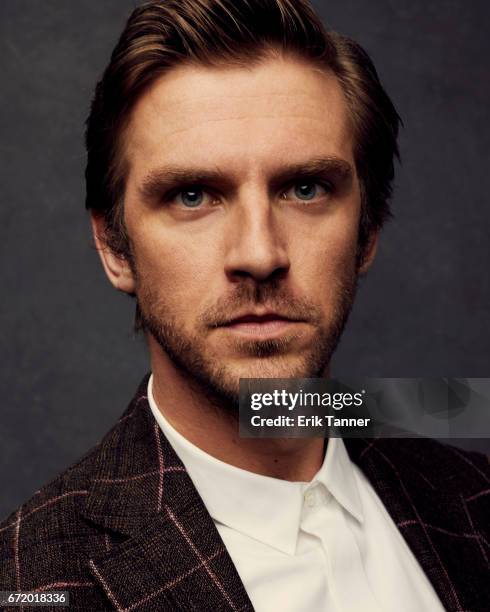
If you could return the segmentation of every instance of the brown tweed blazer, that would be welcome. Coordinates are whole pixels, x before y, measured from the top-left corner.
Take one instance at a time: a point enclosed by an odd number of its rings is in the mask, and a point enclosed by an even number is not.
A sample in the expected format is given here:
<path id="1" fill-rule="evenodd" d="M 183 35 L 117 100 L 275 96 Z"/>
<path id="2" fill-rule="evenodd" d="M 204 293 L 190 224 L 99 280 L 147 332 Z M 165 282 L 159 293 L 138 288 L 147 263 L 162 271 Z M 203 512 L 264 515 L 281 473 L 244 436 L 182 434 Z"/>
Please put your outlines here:
<path id="1" fill-rule="evenodd" d="M 133 401 L 115 426 L 96 447 L 76 464 L 38 492 L 0 525 L 0 590 L 46 591 L 56 589 L 70 591 L 70 610 L 89 612 L 108 610 L 126 611 L 251 612 L 253 608 L 237 572 L 211 519 L 185 469 L 154 420 L 146 398 L 146 376 Z M 488 612 L 490 608 L 489 534 L 490 500 L 490 471 L 487 458 L 477 453 L 464 451 L 426 439 L 386 440 L 346 440 L 349 455 L 368 477 L 435 589 L 445 608 L 450 611 Z"/>

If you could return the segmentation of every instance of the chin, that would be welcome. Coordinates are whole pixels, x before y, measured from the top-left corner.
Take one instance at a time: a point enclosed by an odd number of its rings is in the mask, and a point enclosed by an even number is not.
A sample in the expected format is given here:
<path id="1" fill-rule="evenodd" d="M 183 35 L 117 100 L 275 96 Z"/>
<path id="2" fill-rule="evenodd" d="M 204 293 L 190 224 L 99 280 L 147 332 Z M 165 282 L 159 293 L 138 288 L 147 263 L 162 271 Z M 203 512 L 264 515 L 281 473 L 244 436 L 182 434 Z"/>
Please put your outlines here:
<path id="1" fill-rule="evenodd" d="M 274 358 L 259 358 L 251 359 L 249 363 L 239 364 L 227 368 L 229 374 L 228 379 L 232 378 L 236 381 L 234 386 L 238 386 L 240 378 L 315 378 L 321 376 L 326 369 L 326 364 L 319 364 L 311 361 L 304 357 L 288 358 L 283 356 Z"/>

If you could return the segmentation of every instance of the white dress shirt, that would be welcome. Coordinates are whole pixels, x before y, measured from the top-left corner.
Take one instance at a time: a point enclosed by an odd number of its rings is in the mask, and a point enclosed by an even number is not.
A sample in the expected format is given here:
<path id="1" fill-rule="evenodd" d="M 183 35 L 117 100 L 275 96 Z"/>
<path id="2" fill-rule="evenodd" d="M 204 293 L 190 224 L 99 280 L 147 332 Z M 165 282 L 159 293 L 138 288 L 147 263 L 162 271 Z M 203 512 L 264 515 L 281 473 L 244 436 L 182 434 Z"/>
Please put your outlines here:
<path id="1" fill-rule="evenodd" d="M 185 467 L 213 520 L 236 567 L 256 612 L 442 612 L 443 608 L 432 586 L 374 490 L 360 469 L 350 461 L 342 439 L 334 438 L 329 439 L 323 465 L 310 483 L 292 482 L 261 475 L 238 468 L 218 460 L 191 443 L 172 427 L 154 403 L 151 376 L 148 386 L 148 400 L 156 420 Z"/>

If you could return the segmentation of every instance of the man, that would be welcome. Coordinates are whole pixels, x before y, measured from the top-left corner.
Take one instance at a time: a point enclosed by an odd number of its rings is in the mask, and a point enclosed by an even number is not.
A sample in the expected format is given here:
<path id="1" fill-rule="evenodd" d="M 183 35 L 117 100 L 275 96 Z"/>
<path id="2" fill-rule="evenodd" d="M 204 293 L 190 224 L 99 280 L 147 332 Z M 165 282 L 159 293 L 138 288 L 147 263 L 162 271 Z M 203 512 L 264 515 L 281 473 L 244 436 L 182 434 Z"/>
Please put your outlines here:
<path id="1" fill-rule="evenodd" d="M 325 29 L 303 0 L 173 0 L 148 2 L 133 12 L 97 89 L 87 128 L 87 201 L 100 258 L 111 284 L 137 299 L 137 324 L 146 332 L 153 375 L 145 378 L 126 412 L 96 448 L 39 492 L 1 525 L 2 590 L 46 592 L 68 590 L 72 610 L 255 610 L 259 611 L 382 610 L 488 610 L 488 542 L 485 530 L 490 471 L 485 457 L 426 440 L 372 440 L 310 439 L 251 440 L 238 437 L 237 404 L 239 378 L 328 377 L 330 361 L 350 311 L 358 277 L 369 269 L 388 209 L 399 119 L 369 59 L 357 44 Z"/>

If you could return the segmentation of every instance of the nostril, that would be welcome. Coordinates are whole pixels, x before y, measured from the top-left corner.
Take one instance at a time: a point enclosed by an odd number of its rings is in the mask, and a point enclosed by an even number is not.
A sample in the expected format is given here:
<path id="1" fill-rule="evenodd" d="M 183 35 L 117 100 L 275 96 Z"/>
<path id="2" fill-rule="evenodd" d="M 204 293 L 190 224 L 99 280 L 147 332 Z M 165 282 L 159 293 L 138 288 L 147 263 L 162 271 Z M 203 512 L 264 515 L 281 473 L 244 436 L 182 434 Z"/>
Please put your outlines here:
<path id="1" fill-rule="evenodd" d="M 232 280 L 242 281 L 248 278 L 255 282 L 276 282 L 285 279 L 288 274 L 289 269 L 289 265 L 286 266 L 281 266 L 270 269 L 272 268 L 246 267 L 248 268 L 229 270 L 227 273 L 228 277 Z"/>

